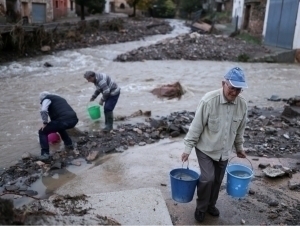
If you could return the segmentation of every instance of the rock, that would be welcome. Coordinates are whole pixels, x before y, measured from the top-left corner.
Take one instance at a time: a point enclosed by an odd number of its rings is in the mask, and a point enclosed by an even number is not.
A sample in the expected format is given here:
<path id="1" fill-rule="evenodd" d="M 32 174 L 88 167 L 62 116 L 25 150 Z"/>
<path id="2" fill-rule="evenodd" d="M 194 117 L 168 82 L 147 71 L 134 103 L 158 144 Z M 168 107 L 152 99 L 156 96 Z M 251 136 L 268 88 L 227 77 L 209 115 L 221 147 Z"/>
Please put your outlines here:
<path id="1" fill-rule="evenodd" d="M 260 163 L 258 166 L 259 168 L 264 169 L 270 166 L 270 164 L 268 163 Z"/>
<path id="2" fill-rule="evenodd" d="M 44 52 L 48 52 L 52 49 L 51 48 L 50 46 L 43 46 L 42 48 L 41 46 L 41 51 Z"/>
<path id="3" fill-rule="evenodd" d="M 11 185 L 9 186 L 5 186 L 5 190 L 14 192 L 18 190 L 19 190 L 19 186 L 15 185 Z"/>
<path id="4" fill-rule="evenodd" d="M 300 107 L 298 106 L 285 106 L 284 110 L 281 115 L 282 118 L 289 120 L 293 118 L 298 117 L 300 116 Z"/>
<path id="5" fill-rule="evenodd" d="M 60 162 L 56 162 L 52 165 L 51 166 L 50 168 L 51 170 L 56 169 L 61 169 L 62 167 L 62 163 Z"/>
<path id="6" fill-rule="evenodd" d="M 141 146 L 145 146 L 146 144 L 146 142 L 141 142 L 137 145 Z"/>
<path id="7" fill-rule="evenodd" d="M 243 224 L 244 225 L 246 221 L 243 219 L 241 219 L 241 224 Z"/>
<path id="8" fill-rule="evenodd" d="M 300 188 L 300 174 L 299 172 L 295 174 L 293 174 L 292 180 L 291 178 L 288 182 L 288 186 L 290 190 L 294 190 Z"/>
<path id="9" fill-rule="evenodd" d="M 280 203 L 276 200 L 272 200 L 269 202 L 269 206 L 274 207 L 278 206 L 279 204 Z"/>
<path id="10" fill-rule="evenodd" d="M 138 134 L 142 134 L 143 133 L 140 129 L 136 128 L 135 128 L 132 130 L 138 133 Z"/>
<path id="11" fill-rule="evenodd" d="M 53 65 L 47 62 L 45 62 L 44 65 L 44 67 L 53 67 Z"/>
<path id="12" fill-rule="evenodd" d="M 36 161 L 35 163 L 40 166 L 43 167 L 41 166 L 45 165 L 45 163 L 41 161 Z"/>
<path id="13" fill-rule="evenodd" d="M 262 171 L 264 172 L 266 176 L 274 178 L 275 177 L 279 177 L 285 175 L 285 172 L 283 170 L 279 169 L 275 169 L 269 166 L 269 167 L 266 168 Z"/>
<path id="14" fill-rule="evenodd" d="M 174 131 L 170 133 L 171 138 L 172 137 L 176 137 L 180 136 L 180 132 L 178 131 Z"/>
<path id="15" fill-rule="evenodd" d="M 287 139 L 291 139 L 290 138 L 288 134 L 283 134 L 282 136 Z"/>
<path id="16" fill-rule="evenodd" d="M 276 95 L 273 95 L 267 100 L 272 101 L 280 101 L 281 99 L 282 98 L 278 98 L 280 97 Z"/>
<path id="17" fill-rule="evenodd" d="M 73 160 L 72 162 L 71 160 L 71 164 L 77 166 L 81 166 L 81 162 L 77 160 Z"/>
<path id="18" fill-rule="evenodd" d="M 29 196 L 34 196 L 38 195 L 38 192 L 33 190 L 28 190 L 23 192 L 22 193 L 23 194 L 25 194 Z M 20 193 L 21 195 L 21 191 Z"/>
<path id="19" fill-rule="evenodd" d="M 94 151 L 90 152 L 88 156 L 85 158 L 89 161 L 91 161 L 95 160 L 98 155 L 99 152 L 97 151 Z"/>
<path id="20" fill-rule="evenodd" d="M 27 159 L 31 158 L 31 154 L 27 152 L 22 155 L 22 159 Z"/>
<path id="21" fill-rule="evenodd" d="M 250 195 L 254 195 L 255 193 L 255 191 L 251 189 L 249 189 L 249 193 Z"/>

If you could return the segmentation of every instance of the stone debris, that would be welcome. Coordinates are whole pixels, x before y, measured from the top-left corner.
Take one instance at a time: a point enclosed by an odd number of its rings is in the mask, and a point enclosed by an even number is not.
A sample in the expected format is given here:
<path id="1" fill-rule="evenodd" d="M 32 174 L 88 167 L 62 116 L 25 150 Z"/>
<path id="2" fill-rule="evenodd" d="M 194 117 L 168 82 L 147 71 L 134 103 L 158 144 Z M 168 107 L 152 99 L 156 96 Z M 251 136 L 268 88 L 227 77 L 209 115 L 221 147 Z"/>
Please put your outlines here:
<path id="1" fill-rule="evenodd" d="M 141 47 L 125 53 L 118 55 L 115 61 L 125 62 L 132 61 L 157 60 L 203 60 L 226 61 L 243 61 L 243 56 L 253 60 L 259 54 L 265 55 L 266 53 L 270 53 L 270 50 L 263 46 L 247 43 L 241 39 L 228 37 L 220 35 L 206 34 L 199 34 L 195 32 L 193 33 L 180 35 L 174 38 L 169 38 L 146 47 Z"/>
<path id="2" fill-rule="evenodd" d="M 264 172 L 266 176 L 271 177 L 280 177 L 286 174 L 282 169 L 276 168 L 268 167 L 264 169 L 263 172 Z"/>

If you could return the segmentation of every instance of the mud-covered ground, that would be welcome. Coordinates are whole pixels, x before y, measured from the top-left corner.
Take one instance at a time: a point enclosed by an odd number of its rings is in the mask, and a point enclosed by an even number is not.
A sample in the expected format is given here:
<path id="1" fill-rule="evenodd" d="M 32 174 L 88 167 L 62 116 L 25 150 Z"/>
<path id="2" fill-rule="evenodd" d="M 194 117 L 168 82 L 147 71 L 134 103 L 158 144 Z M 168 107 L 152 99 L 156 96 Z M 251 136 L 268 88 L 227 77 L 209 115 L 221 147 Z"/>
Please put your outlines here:
<path id="1" fill-rule="evenodd" d="M 39 161 L 37 157 L 25 154 L 19 163 L 5 170 L 1 170 L 1 194 L 8 193 L 21 196 L 33 197 L 37 195 L 37 191 L 30 190 L 30 185 L 41 177 L 53 176 L 57 170 L 65 167 L 69 165 L 77 165 L 76 159 L 80 157 L 85 158 L 87 162 L 91 162 L 97 158 L 97 156 L 109 153 L 125 152 L 133 146 L 143 146 L 157 142 L 162 139 L 170 137 L 180 137 L 187 133 L 189 125 L 194 117 L 194 112 L 183 111 L 181 112 L 174 112 L 167 116 L 163 116 L 154 118 L 150 116 L 150 112 L 138 112 L 129 117 L 145 117 L 146 123 L 130 124 L 122 123 L 110 133 L 103 133 L 102 131 L 84 132 L 76 130 L 70 130 L 73 139 L 76 140 L 77 146 L 74 151 L 63 151 L 58 153 L 54 153 L 49 161 Z M 287 118 L 280 112 L 271 108 L 261 108 L 255 107 L 250 109 L 248 113 L 249 121 L 245 133 L 245 145 L 247 154 L 255 161 L 255 157 L 282 158 L 289 157 L 300 152 L 300 117 Z M 282 205 L 280 198 L 283 194 L 272 197 L 258 197 L 259 193 L 254 190 L 250 194 L 261 202 L 269 206 L 281 207 L 279 211 L 287 211 L 291 214 L 284 216 L 278 212 L 270 212 L 270 222 L 277 222 L 280 215 L 280 221 L 289 224 L 296 224 L 300 218 L 300 211 L 297 205 L 292 208 L 295 204 L 286 200 Z M 272 170 L 283 169 L 281 176 L 293 178 L 293 175 L 299 175 L 300 171 L 300 160 L 291 169 L 285 165 L 270 165 L 266 163 L 260 163 L 259 168 L 264 169 L 270 167 Z M 289 189 L 292 192 L 299 192 L 300 188 L 299 183 L 286 185 L 283 190 Z M 253 180 L 258 180 L 264 183 L 259 176 Z M 125 120 L 127 117 L 122 117 L 115 120 Z M 236 205 L 244 205 L 242 201 Z"/>

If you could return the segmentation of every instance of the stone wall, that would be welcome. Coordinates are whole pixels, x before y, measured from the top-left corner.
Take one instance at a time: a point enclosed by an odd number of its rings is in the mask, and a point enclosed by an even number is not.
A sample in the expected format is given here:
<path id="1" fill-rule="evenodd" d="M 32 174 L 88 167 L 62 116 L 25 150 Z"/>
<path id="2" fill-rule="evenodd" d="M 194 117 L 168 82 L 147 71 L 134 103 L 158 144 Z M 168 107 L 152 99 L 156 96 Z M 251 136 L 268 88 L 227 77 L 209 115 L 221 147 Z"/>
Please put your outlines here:
<path id="1" fill-rule="evenodd" d="M 248 29 L 247 29 L 250 34 L 257 35 L 262 35 L 263 31 L 264 22 L 266 9 L 266 0 L 260 0 L 260 2 L 247 3 L 251 5 L 251 10 L 249 20 Z"/>

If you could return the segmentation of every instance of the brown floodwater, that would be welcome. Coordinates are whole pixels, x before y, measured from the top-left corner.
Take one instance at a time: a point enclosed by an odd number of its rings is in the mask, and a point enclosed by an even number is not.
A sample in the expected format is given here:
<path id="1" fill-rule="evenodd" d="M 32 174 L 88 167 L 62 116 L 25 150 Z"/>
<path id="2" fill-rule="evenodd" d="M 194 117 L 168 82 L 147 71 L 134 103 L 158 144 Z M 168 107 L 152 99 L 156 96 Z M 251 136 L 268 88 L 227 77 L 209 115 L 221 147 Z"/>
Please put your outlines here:
<path id="1" fill-rule="evenodd" d="M 195 111 L 198 103 L 203 94 L 214 89 L 220 88 L 223 76 L 232 66 L 239 66 L 244 69 L 248 83 L 249 88 L 242 93 L 248 100 L 250 106 L 272 106 L 276 108 L 282 108 L 283 102 L 271 102 L 266 99 L 275 94 L 282 98 L 288 98 L 299 94 L 300 75 L 299 70 L 299 65 L 290 64 L 245 63 L 227 62 L 174 60 L 166 61 L 150 61 L 126 63 L 114 62 L 113 60 L 117 55 L 141 46 L 146 46 L 167 37 L 171 37 L 188 31 L 180 21 L 173 21 L 175 28 L 173 34 L 154 36 L 141 41 L 59 52 L 52 55 L 22 60 L 1 65 L 0 72 L 0 167 L 7 167 L 22 157 L 22 153 L 29 152 L 35 154 L 41 153 L 38 141 L 38 130 L 41 126 L 39 95 L 41 91 L 53 92 L 65 97 L 77 113 L 79 118 L 78 128 L 85 130 L 98 130 L 103 124 L 103 118 L 98 122 L 91 121 L 87 113 L 87 104 L 95 88 L 83 78 L 83 73 L 87 70 L 94 70 L 98 72 L 105 72 L 115 80 L 121 88 L 121 95 L 115 110 L 115 116 L 128 116 L 139 110 L 152 112 L 152 117 L 169 115 L 171 112 L 184 110 Z M 180 99 L 169 100 L 156 98 L 150 91 L 158 86 L 177 82 L 181 83 L 187 93 Z M 144 117 L 138 117 L 121 123 L 144 121 Z M 53 67 L 47 68 L 42 65 L 46 62 L 52 63 Z M 52 147 L 55 151 L 58 147 Z"/>

